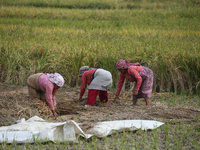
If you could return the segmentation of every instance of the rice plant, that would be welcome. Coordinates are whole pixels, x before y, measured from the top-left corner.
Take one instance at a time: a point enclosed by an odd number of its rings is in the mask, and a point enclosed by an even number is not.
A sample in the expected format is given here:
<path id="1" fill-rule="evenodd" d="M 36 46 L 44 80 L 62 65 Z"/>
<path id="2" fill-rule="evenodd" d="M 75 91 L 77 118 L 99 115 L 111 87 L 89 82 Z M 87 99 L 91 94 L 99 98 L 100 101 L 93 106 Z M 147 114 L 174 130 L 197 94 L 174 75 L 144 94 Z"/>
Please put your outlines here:
<path id="1" fill-rule="evenodd" d="M 161 92 L 181 92 L 193 93 L 199 91 L 199 83 L 200 75 L 199 64 L 200 56 L 199 37 L 200 33 L 199 28 L 199 12 L 198 1 L 192 1 L 187 0 L 182 2 L 178 1 L 150 1 L 112 0 L 106 1 L 94 0 L 82 1 L 44 0 L 40 1 L 34 0 L 29 1 L 19 0 L 21 1 L 10 0 L 6 1 L 2 0 L 0 3 L 1 8 L 0 11 L 0 70 L 1 70 L 0 81 L 5 83 L 25 85 L 27 77 L 31 74 L 39 72 L 58 72 L 62 74 L 67 82 L 71 86 L 80 86 L 80 80 L 78 77 L 78 69 L 85 64 L 91 67 L 103 68 L 112 72 L 114 84 L 113 88 L 115 88 L 118 79 L 119 73 L 115 68 L 115 63 L 120 59 L 126 59 L 132 62 L 138 62 L 152 69 L 154 73 L 154 91 Z M 136 3 L 138 7 L 133 8 Z M 89 9 L 78 9 L 80 8 L 91 8 Z M 65 9 L 67 8 L 77 8 L 75 9 Z M 96 9 L 98 4 L 100 8 Z"/>

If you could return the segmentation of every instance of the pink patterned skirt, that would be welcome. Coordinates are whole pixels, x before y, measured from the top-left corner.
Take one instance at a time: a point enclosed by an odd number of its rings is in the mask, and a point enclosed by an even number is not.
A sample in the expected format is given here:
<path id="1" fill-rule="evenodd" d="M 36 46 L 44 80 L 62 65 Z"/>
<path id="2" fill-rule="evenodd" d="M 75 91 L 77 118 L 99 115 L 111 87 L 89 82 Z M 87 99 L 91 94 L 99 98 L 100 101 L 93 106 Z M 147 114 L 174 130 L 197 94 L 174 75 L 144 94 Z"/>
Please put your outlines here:
<path id="1" fill-rule="evenodd" d="M 153 72 L 152 70 L 146 67 L 142 66 L 143 67 L 143 71 L 141 72 L 140 72 L 142 79 L 142 83 L 138 92 L 138 95 L 133 95 L 133 99 L 146 98 L 150 98 L 152 94 L 153 82 L 153 76 L 154 78 Z M 134 92 L 135 88 L 135 87 L 137 83 L 136 83 L 133 89 Z"/>

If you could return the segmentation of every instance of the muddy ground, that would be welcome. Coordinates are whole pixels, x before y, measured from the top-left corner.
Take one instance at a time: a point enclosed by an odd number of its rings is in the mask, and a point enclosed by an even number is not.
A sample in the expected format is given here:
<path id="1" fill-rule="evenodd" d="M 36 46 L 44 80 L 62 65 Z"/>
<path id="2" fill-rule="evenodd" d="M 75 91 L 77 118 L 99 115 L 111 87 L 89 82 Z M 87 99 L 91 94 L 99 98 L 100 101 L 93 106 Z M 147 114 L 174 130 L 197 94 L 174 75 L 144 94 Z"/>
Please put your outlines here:
<path id="1" fill-rule="evenodd" d="M 52 114 L 48 106 L 40 101 L 38 100 L 30 101 L 28 94 L 27 87 L 13 86 L 2 84 L 0 82 L 0 126 L 9 125 L 15 123 L 15 121 L 23 118 L 27 119 L 31 117 L 36 115 L 46 120 L 55 122 L 58 121 L 74 120 L 78 123 L 82 123 L 81 127 L 83 130 L 85 132 L 97 122 L 101 121 L 122 120 L 135 120 L 139 119 L 148 120 L 155 120 L 163 122 L 169 122 L 178 121 L 182 122 L 189 123 L 195 120 L 197 116 L 200 116 L 200 109 L 190 108 L 169 107 L 164 104 L 159 102 L 159 99 L 164 96 L 166 100 L 170 98 L 170 94 L 166 93 L 158 94 L 160 93 L 153 93 L 150 106 L 146 106 L 144 100 L 139 100 L 138 106 L 132 106 L 132 91 L 122 91 L 120 99 L 115 104 L 113 102 L 115 95 L 115 91 L 109 91 L 109 101 L 107 105 L 100 103 L 99 99 L 96 99 L 95 106 L 86 108 L 85 105 L 87 98 L 87 90 L 84 95 L 82 103 L 77 103 L 79 95 L 79 88 L 72 88 L 64 87 L 60 89 L 57 94 L 57 110 L 61 116 L 56 119 Z"/>

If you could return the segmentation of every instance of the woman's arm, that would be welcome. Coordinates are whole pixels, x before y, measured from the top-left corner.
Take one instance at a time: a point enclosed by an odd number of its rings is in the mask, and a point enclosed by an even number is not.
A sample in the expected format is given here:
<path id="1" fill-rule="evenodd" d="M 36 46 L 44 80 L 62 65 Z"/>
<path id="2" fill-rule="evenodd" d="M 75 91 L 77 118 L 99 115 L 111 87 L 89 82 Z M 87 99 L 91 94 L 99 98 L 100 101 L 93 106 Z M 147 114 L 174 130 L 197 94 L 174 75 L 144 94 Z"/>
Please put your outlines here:
<path id="1" fill-rule="evenodd" d="M 120 77 L 119 77 L 117 85 L 117 89 L 116 96 L 119 96 L 120 92 L 124 82 L 125 76 L 124 74 L 120 73 Z"/>
<path id="2" fill-rule="evenodd" d="M 57 103 L 56 100 L 56 94 L 58 90 L 59 89 L 54 89 L 52 94 L 52 98 L 53 104 L 55 107 Z"/>
<path id="3" fill-rule="evenodd" d="M 80 93 L 80 97 L 82 97 L 83 96 L 87 85 L 86 81 L 86 77 L 84 73 L 83 76 L 81 78 L 81 82 Z"/>
<path id="4" fill-rule="evenodd" d="M 46 99 L 47 103 L 52 111 L 55 110 L 54 104 L 53 101 L 53 93 L 52 95 L 53 91 L 53 87 L 54 88 L 53 84 L 51 85 L 46 85 L 45 89 L 46 87 Z"/>

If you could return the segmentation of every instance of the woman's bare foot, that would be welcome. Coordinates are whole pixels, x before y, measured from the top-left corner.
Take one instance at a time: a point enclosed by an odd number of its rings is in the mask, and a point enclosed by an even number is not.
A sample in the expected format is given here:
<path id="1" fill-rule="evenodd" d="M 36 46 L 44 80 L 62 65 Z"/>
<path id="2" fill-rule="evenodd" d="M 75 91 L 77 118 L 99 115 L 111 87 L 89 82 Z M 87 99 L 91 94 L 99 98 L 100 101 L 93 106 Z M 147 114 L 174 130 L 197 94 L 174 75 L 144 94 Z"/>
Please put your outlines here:
<path id="1" fill-rule="evenodd" d="M 145 98 L 146 104 L 146 105 L 150 105 L 150 101 L 149 98 Z"/>
<path id="2" fill-rule="evenodd" d="M 87 108 L 92 106 L 91 105 L 86 105 L 83 107 Z"/>
<path id="3" fill-rule="evenodd" d="M 138 99 L 133 99 L 133 106 L 136 106 L 137 100 Z"/>

